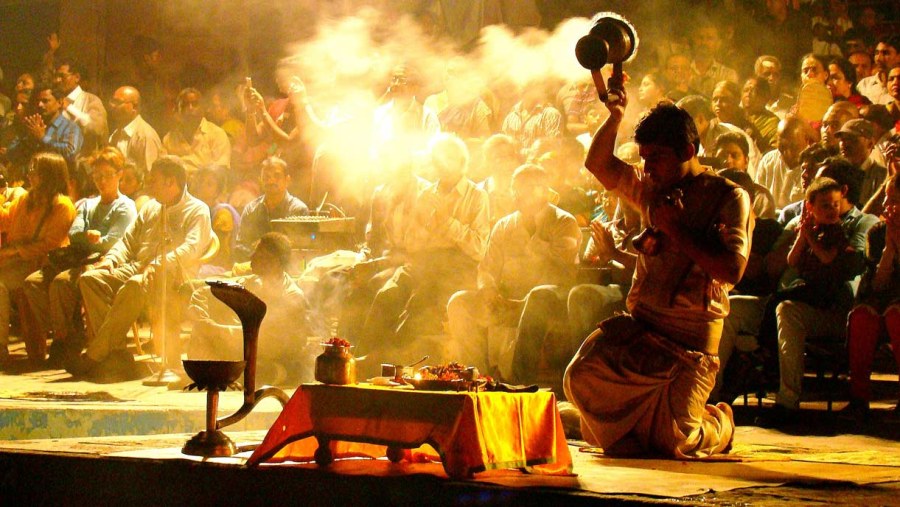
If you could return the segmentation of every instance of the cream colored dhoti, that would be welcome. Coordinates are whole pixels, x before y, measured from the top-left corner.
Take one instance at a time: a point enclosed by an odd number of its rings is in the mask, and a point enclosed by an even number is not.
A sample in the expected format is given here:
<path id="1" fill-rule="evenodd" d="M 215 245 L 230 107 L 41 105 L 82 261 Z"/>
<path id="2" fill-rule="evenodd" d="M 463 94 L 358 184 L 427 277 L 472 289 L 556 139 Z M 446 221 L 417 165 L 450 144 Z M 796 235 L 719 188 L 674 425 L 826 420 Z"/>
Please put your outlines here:
<path id="1" fill-rule="evenodd" d="M 567 368 L 564 379 L 564 387 L 567 398 L 580 409 L 583 438 L 589 443 L 603 448 L 607 454 L 661 453 L 680 459 L 705 457 L 728 450 L 734 431 L 734 423 L 731 414 L 705 403 L 715 381 L 720 362 L 716 356 L 685 350 L 660 334 L 644 329 L 628 315 L 606 320 L 583 344 Z"/>

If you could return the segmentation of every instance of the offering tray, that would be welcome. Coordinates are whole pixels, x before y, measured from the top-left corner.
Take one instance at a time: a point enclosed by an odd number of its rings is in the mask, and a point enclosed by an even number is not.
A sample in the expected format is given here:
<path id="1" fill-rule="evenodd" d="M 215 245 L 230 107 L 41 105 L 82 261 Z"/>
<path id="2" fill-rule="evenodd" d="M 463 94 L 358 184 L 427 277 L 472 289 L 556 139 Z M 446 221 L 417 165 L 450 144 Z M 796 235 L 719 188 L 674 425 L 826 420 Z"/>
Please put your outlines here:
<path id="1" fill-rule="evenodd" d="M 478 369 L 474 367 L 468 367 L 455 362 L 434 366 L 423 366 L 413 377 L 403 376 L 402 380 L 411 385 L 417 390 L 428 391 L 454 391 L 458 392 L 482 390 L 489 383 L 490 379 L 480 375 Z"/>
<path id="2" fill-rule="evenodd" d="M 416 390 L 427 391 L 444 391 L 467 392 L 477 392 L 483 389 L 487 384 L 487 379 L 468 380 L 462 379 L 447 380 L 433 379 L 421 379 L 405 378 L 404 380 Z"/>

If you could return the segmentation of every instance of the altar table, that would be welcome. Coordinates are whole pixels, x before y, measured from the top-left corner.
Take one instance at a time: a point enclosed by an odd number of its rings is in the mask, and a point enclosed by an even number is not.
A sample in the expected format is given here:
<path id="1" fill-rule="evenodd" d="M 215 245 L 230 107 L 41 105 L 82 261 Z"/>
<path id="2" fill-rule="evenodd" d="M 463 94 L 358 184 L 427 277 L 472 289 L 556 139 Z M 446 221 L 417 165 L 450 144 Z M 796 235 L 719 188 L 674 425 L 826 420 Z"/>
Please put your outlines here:
<path id="1" fill-rule="evenodd" d="M 569 474 L 573 468 L 554 393 L 454 392 L 419 391 L 367 385 L 343 386 L 304 384 L 298 388 L 248 462 L 249 467 L 265 462 L 307 462 L 314 458 L 319 465 L 327 465 L 334 458 L 388 456 L 394 463 L 405 457 L 440 459 L 447 474 L 452 477 L 467 477 L 481 471 L 512 468 L 527 468 L 535 473 L 554 474 Z"/>

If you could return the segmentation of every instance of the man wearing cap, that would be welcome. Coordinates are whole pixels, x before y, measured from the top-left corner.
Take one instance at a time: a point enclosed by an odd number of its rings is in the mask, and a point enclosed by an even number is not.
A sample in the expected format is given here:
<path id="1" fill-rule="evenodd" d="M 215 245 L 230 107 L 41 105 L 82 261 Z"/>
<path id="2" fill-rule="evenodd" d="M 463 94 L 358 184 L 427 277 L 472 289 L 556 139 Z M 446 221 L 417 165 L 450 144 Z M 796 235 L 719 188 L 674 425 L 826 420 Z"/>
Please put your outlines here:
<path id="1" fill-rule="evenodd" d="M 860 118 L 848 120 L 836 134 L 839 144 L 839 148 L 842 156 L 864 171 L 865 175 L 860 194 L 860 205 L 866 203 L 876 192 L 887 177 L 887 169 L 874 161 L 871 156 L 875 141 L 873 123 Z"/>

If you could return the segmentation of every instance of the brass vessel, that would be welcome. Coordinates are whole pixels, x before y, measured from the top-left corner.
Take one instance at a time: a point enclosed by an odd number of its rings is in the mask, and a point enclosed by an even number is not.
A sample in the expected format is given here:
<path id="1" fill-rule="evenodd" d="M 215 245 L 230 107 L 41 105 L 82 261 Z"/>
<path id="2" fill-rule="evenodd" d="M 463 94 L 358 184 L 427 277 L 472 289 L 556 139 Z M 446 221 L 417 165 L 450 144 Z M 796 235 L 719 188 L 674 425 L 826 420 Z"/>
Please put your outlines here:
<path id="1" fill-rule="evenodd" d="M 316 358 L 315 369 L 315 380 L 326 384 L 345 385 L 356 384 L 356 360 L 351 352 L 351 347 L 323 344 L 325 351 Z"/>

